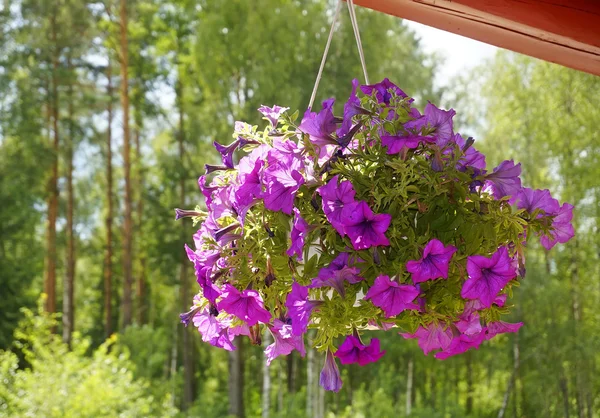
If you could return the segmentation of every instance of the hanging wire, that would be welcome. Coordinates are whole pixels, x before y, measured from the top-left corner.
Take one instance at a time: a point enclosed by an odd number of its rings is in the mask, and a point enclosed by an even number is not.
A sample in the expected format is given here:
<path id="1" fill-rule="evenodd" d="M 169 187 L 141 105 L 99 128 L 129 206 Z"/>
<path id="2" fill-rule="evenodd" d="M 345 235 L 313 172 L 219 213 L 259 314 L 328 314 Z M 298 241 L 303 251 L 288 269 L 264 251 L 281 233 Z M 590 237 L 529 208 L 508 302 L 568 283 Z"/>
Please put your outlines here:
<path id="1" fill-rule="evenodd" d="M 320 66 L 317 76 L 308 107 L 312 109 L 322 74 L 325 64 L 328 53 L 335 28 L 341 9 L 342 4 L 342 0 L 339 0 L 335 11 L 331 27 Z"/>
<path id="2" fill-rule="evenodd" d="M 339 0 L 336 7 L 331 27 L 317 76 L 308 107 L 312 109 L 320 81 L 324 68 L 335 29 L 341 9 L 343 0 Z M 370 84 L 367 71 L 362 44 L 355 11 L 353 0 L 346 0 L 353 30 L 364 76 L 366 84 Z"/>
<path id="3" fill-rule="evenodd" d="M 347 3 L 351 21 L 355 37 L 363 71 L 366 85 L 370 84 L 369 81 L 366 65 L 364 55 L 362 44 L 355 11 L 353 0 L 347 0 Z"/>

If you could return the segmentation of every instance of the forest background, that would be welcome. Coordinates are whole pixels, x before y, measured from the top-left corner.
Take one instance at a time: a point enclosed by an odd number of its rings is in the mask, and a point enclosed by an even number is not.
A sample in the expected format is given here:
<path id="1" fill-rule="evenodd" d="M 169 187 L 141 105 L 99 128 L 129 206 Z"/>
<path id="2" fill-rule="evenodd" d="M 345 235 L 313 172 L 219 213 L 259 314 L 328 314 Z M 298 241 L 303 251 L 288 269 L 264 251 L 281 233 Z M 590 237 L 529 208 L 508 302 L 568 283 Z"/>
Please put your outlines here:
<path id="1" fill-rule="evenodd" d="M 424 107 L 428 100 L 457 109 L 456 130 L 473 136 L 493 167 L 507 157 L 521 162 L 526 186 L 555 190 L 560 200 L 575 204 L 576 238 L 550 254 L 538 245 L 529 250 L 526 277 L 512 299 L 516 307 L 512 320 L 526 322 L 518 334 L 499 337 L 476 351 L 443 361 L 423 356 L 416 344 L 390 332 L 378 335 L 387 354 L 376 365 L 343 367 L 344 388 L 337 394 L 323 392 L 315 381 L 324 359 L 311 349 L 304 359 L 294 355 L 279 359 L 267 369 L 261 348 L 245 345 L 231 354 L 202 343 L 196 330 L 181 325 L 177 314 L 187 310 L 197 286 L 182 246 L 195 232 L 188 222 L 174 222 L 174 207 L 192 208 L 203 201 L 196 183 L 205 163 L 218 161 L 211 142 L 230 143 L 235 120 L 261 124 L 258 106 L 277 104 L 303 111 L 308 103 L 330 23 L 332 3 L 324 0 L 103 0 L 3 0 L 0 15 L 0 417 L 144 417 L 148 416 L 249 417 L 600 417 L 600 152 L 600 78 L 506 52 L 438 87 L 433 81 L 445 62 L 424 51 L 416 33 L 401 20 L 359 8 L 357 12 L 371 80 L 389 77 Z M 335 36 L 316 101 L 335 96 L 339 106 L 349 95 L 352 80 L 362 74 L 349 19 L 345 15 Z"/>

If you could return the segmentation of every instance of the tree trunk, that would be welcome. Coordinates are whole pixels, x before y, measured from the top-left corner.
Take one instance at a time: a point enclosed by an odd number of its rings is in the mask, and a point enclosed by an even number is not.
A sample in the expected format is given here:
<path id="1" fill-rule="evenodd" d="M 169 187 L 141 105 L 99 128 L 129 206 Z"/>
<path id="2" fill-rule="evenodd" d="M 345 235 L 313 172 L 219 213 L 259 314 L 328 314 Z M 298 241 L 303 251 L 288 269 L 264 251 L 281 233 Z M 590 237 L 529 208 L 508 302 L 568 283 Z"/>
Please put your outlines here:
<path id="1" fill-rule="evenodd" d="M 46 232 L 46 249 L 44 283 L 44 291 L 47 297 L 45 304 L 45 308 L 47 312 L 52 313 L 56 312 L 56 264 L 57 260 L 56 243 L 56 222 L 58 215 L 58 199 L 59 195 L 58 186 L 59 121 L 59 96 L 58 81 L 59 59 L 60 51 L 58 45 L 57 36 L 56 7 L 50 18 L 51 34 L 51 38 L 53 46 L 52 61 L 52 90 L 51 97 L 49 101 L 51 110 L 53 134 L 52 151 L 53 152 L 51 173 L 47 188 L 48 192 L 47 208 L 48 212 Z"/>
<path id="2" fill-rule="evenodd" d="M 194 381 L 193 346 L 189 329 L 183 328 L 183 356 L 184 378 L 184 410 L 194 402 L 194 392 L 193 387 Z M 180 81 L 178 81 L 175 89 L 176 97 L 176 101 L 179 113 L 178 151 L 180 161 L 183 162 L 185 157 L 185 133 L 182 88 Z M 191 303 L 191 299 L 189 295 L 189 289 L 187 272 L 188 262 L 186 254 L 182 248 L 180 252 L 181 256 L 180 263 L 180 292 L 182 311 L 187 311 Z M 181 171 L 179 182 L 180 207 L 186 207 L 185 176 Z M 185 242 L 187 231 L 185 222 L 181 222 L 181 243 Z"/>
<path id="3" fill-rule="evenodd" d="M 516 384 L 517 376 L 519 370 L 520 360 L 520 353 L 518 339 L 518 334 L 515 334 L 513 341 L 513 371 L 508 383 L 507 388 L 504 395 L 502 404 L 498 414 L 498 418 L 504 418 L 506 410 L 507 409 L 511 391 L 513 391 Z M 515 395 L 513 402 L 515 410 L 518 410 L 517 405 L 517 399 Z M 516 412 L 514 415 L 516 416 Z"/>
<path id="4" fill-rule="evenodd" d="M 284 389 L 285 385 L 284 368 L 283 364 L 280 361 L 279 365 L 278 374 L 277 397 L 277 408 L 278 416 L 283 415 L 284 408 Z"/>
<path id="5" fill-rule="evenodd" d="M 66 156 L 67 160 L 67 202 L 66 227 L 67 245 L 66 268 L 66 279 L 63 288 L 63 313 L 62 317 L 63 329 L 63 340 L 70 348 L 74 326 L 74 302 L 75 266 L 76 262 L 75 255 L 74 216 L 73 164 L 74 144 L 74 132 L 73 85 L 73 78 L 71 57 L 70 52 L 67 61 L 69 76 L 69 80 L 67 96 L 68 104 L 68 131 Z"/>
<path id="6" fill-rule="evenodd" d="M 235 344 L 237 346 L 237 350 L 229 352 L 229 410 L 229 414 L 238 418 L 243 418 L 245 415 L 243 394 L 244 390 L 244 366 L 243 362 L 244 342 L 241 337 L 236 337 Z"/>
<path id="7" fill-rule="evenodd" d="M 136 159 L 136 186 L 137 192 L 136 215 L 136 242 L 143 243 L 143 234 L 142 230 L 144 205 L 143 193 L 144 187 L 142 163 L 142 158 L 140 140 L 142 125 L 141 111 L 136 108 L 134 135 Z M 137 274 L 136 299 L 136 320 L 139 325 L 146 323 L 146 286 L 145 273 L 146 263 L 145 252 L 138 243 L 137 254 L 139 258 L 139 270 Z M 136 107 L 141 105 L 136 103 Z"/>
<path id="8" fill-rule="evenodd" d="M 559 388 L 563 398 L 563 402 L 564 418 L 570 418 L 570 407 L 569 403 L 568 384 L 567 380 L 564 374 L 564 368 L 561 367 L 561 376 L 559 380 Z"/>
<path id="9" fill-rule="evenodd" d="M 270 402 L 271 382 L 270 369 L 267 364 L 267 360 L 266 356 L 263 356 L 263 365 L 262 369 L 263 373 L 262 396 L 262 418 L 269 418 L 270 414 Z M 264 346 L 268 346 L 271 342 L 271 335 L 269 330 L 266 327 L 263 336 L 263 340 Z"/>
<path id="10" fill-rule="evenodd" d="M 466 409 L 466 414 L 471 416 L 473 409 L 473 379 L 472 356 L 472 352 L 468 351 L 466 354 L 466 359 L 467 373 L 466 380 L 467 386 Z"/>
<path id="11" fill-rule="evenodd" d="M 128 35 L 127 0 L 120 0 L 120 53 L 121 87 L 121 102 L 123 114 L 123 151 L 125 190 L 124 203 L 125 209 L 124 218 L 123 241 L 123 273 L 124 279 L 123 284 L 122 307 L 122 328 L 124 329 L 132 323 L 132 286 L 133 282 L 132 271 L 132 211 L 131 176 L 130 141 L 129 118 L 129 99 L 128 76 Z"/>
<path id="12" fill-rule="evenodd" d="M 107 207 L 105 221 L 106 244 L 104 264 L 104 329 L 105 337 L 108 338 L 112 333 L 112 253 L 113 249 L 112 245 L 113 209 L 113 199 L 112 194 L 113 190 L 112 155 L 112 126 L 113 112 L 112 103 L 113 97 L 112 74 L 112 64 L 109 55 L 107 70 L 107 94 L 108 98 L 107 109 L 107 136 L 106 141 L 107 145 L 106 166 L 106 179 L 107 183 L 106 190 L 106 197 Z"/>
<path id="13" fill-rule="evenodd" d="M 314 406 L 314 401 L 315 371 L 315 359 L 314 350 L 312 347 L 312 332 L 310 329 L 307 334 L 307 381 L 306 404 L 306 413 L 308 418 L 314 418 L 313 410 Z"/>
<path id="14" fill-rule="evenodd" d="M 405 415 L 410 417 L 412 409 L 413 375 L 414 369 L 414 364 L 412 356 L 408 359 L 407 374 L 406 397 L 406 404 Z"/>

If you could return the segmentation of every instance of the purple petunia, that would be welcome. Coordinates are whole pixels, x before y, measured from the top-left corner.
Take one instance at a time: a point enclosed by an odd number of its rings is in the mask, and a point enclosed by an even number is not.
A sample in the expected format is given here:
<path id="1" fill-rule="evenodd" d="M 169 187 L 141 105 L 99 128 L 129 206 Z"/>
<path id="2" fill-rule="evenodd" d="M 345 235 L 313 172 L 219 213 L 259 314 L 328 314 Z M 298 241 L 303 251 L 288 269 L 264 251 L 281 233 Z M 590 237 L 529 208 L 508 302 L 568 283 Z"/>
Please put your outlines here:
<path id="1" fill-rule="evenodd" d="M 499 199 L 506 196 L 511 196 L 515 197 L 521 188 L 521 181 L 519 177 L 521 173 L 521 168 L 520 163 L 516 165 L 514 164 L 513 160 L 505 160 L 493 170 L 493 173 L 486 174 L 486 184 L 491 190 L 494 198 Z"/>
<path id="2" fill-rule="evenodd" d="M 381 275 L 376 278 L 374 283 L 368 291 L 364 298 L 366 300 L 371 300 L 374 305 L 382 309 L 387 318 L 394 317 L 405 310 L 410 309 L 418 310 L 419 306 L 412 302 L 416 299 L 420 292 L 417 287 L 410 285 L 402 285 L 395 282 L 385 275 Z"/>
<path id="3" fill-rule="evenodd" d="M 390 244 L 385 234 L 391 222 L 391 215 L 387 214 L 374 214 L 366 202 L 360 200 L 348 213 L 348 217 L 341 222 L 344 227 L 344 231 L 350 239 L 355 250 L 360 250 L 369 248 L 373 246 L 387 246 Z"/>
<path id="4" fill-rule="evenodd" d="M 396 154 L 400 153 L 404 149 L 413 149 L 418 147 L 421 143 L 426 142 L 432 142 L 434 138 L 419 135 L 411 133 L 406 133 L 408 134 L 394 136 L 386 135 L 381 136 L 381 142 L 383 146 L 387 147 L 387 154 Z"/>
<path id="5" fill-rule="evenodd" d="M 240 145 L 240 140 L 238 139 L 226 146 L 222 145 L 215 141 L 213 144 L 217 151 L 220 153 L 224 166 L 230 169 L 234 169 L 233 155 L 234 153 Z"/>
<path id="6" fill-rule="evenodd" d="M 310 318 L 313 309 L 319 305 L 319 301 L 310 301 L 308 298 L 308 290 L 306 287 L 299 285 L 296 281 L 292 285 L 292 291 L 288 294 L 285 305 L 288 310 L 288 315 L 291 319 L 292 323 L 292 331 L 294 335 L 301 335 L 306 333 Z"/>
<path id="7" fill-rule="evenodd" d="M 400 88 L 393 83 L 386 77 L 382 82 L 376 84 L 370 85 L 365 85 L 361 86 L 361 90 L 364 94 L 368 95 L 372 95 L 373 92 L 375 92 L 375 96 L 378 102 L 381 103 L 389 104 L 392 97 L 392 92 L 399 96 L 399 97 L 406 98 L 408 97 Z M 410 101 L 412 102 L 412 98 Z"/>
<path id="8" fill-rule="evenodd" d="M 290 354 L 293 350 L 297 350 L 303 358 L 306 353 L 303 338 L 302 336 L 293 334 L 291 325 L 278 319 L 275 319 L 272 327 L 269 328 L 274 339 L 274 342 L 265 348 L 265 353 L 267 360 L 267 365 L 271 364 L 272 360 L 279 356 L 284 355 L 284 356 Z"/>
<path id="9" fill-rule="evenodd" d="M 444 147 L 454 139 L 453 126 L 452 118 L 455 116 L 456 112 L 452 109 L 446 111 L 438 108 L 430 102 L 425 106 L 424 115 L 429 127 L 435 128 L 434 135 L 437 144 L 440 148 Z"/>
<path id="10" fill-rule="evenodd" d="M 345 236 L 344 221 L 357 203 L 354 199 L 356 193 L 350 181 L 343 181 L 338 185 L 338 176 L 336 175 L 328 181 L 329 182 L 316 190 L 322 196 L 322 207 L 327 219 L 341 236 Z"/>
<path id="11" fill-rule="evenodd" d="M 277 127 L 278 121 L 281 116 L 285 111 L 289 110 L 289 107 L 284 107 L 273 105 L 273 107 L 270 107 L 263 105 L 257 109 L 265 118 L 267 120 L 271 123 L 272 127 Z"/>
<path id="12" fill-rule="evenodd" d="M 543 210 L 546 215 L 553 215 L 557 214 L 560 208 L 559 202 L 551 196 L 549 190 L 532 189 L 523 187 L 516 196 L 518 209 L 524 209 L 531 213 L 538 209 Z M 541 213 L 538 217 L 543 217 Z"/>
<path id="13" fill-rule="evenodd" d="M 373 338 L 368 346 L 364 345 L 360 340 L 360 339 L 353 335 L 348 335 L 342 344 L 338 348 L 334 356 L 340 359 L 341 364 L 345 365 L 355 363 L 357 363 L 361 366 L 378 361 L 386 352 L 380 350 L 380 343 L 377 338 Z"/>
<path id="14" fill-rule="evenodd" d="M 468 299 L 475 299 L 479 300 L 484 308 L 489 308 L 498 294 L 506 285 L 510 281 L 517 276 L 516 269 L 509 255 L 506 247 L 500 247 L 490 258 L 478 255 L 474 256 L 469 256 L 467 260 L 467 266 L 468 278 L 463 285 L 461 292 L 462 297 Z"/>
<path id="15" fill-rule="evenodd" d="M 439 322 L 433 322 L 426 326 L 427 327 L 420 326 L 414 334 L 404 333 L 399 334 L 405 338 L 414 338 L 418 339 L 418 343 L 425 355 L 434 350 L 440 349 L 445 350 L 449 348 L 454 338 L 452 331 L 446 324 Z"/>
<path id="16" fill-rule="evenodd" d="M 321 386 L 326 390 L 337 392 L 341 389 L 343 383 L 341 379 L 340 373 L 335 359 L 333 354 L 329 349 L 326 354 L 325 363 L 323 368 L 320 374 L 320 378 L 319 382 Z"/>
<path id="17" fill-rule="evenodd" d="M 291 156 L 280 156 L 270 152 L 268 159 L 268 165 L 264 172 L 264 179 L 265 189 L 261 196 L 267 209 L 274 211 L 281 211 L 289 215 L 291 214 L 294 200 L 296 193 L 305 180 L 299 170 L 300 169 L 299 162 Z"/>
<path id="18" fill-rule="evenodd" d="M 471 145 L 470 145 L 465 149 L 467 142 L 463 139 L 461 135 L 457 133 L 454 137 L 454 141 L 462 150 L 463 154 L 457 164 L 457 169 L 463 171 L 468 167 L 472 167 L 476 169 L 483 170 L 486 168 L 486 159 L 485 155 L 478 151 Z"/>
<path id="19" fill-rule="evenodd" d="M 499 334 L 506 333 L 515 333 L 523 326 L 523 322 L 515 323 L 509 323 L 502 321 L 495 321 L 497 322 L 492 322 L 487 325 L 486 338 L 488 340 Z"/>
<path id="20" fill-rule="evenodd" d="M 324 163 L 332 157 L 334 152 L 338 145 L 336 140 L 331 135 L 337 129 L 337 123 L 332 111 L 334 103 L 334 99 L 328 99 L 322 103 L 323 107 L 321 111 L 317 113 L 313 112 L 309 109 L 305 112 L 303 119 L 298 127 L 300 131 L 309 135 L 309 139 L 312 144 L 318 150 L 318 162 L 320 165 Z"/>
<path id="21" fill-rule="evenodd" d="M 331 263 L 329 266 L 321 268 L 317 277 L 314 279 L 309 287 L 314 288 L 319 288 L 325 286 L 329 286 L 335 289 L 343 298 L 345 295 L 345 290 L 344 283 L 347 282 L 354 284 L 364 279 L 359 276 L 360 270 L 358 267 L 351 267 L 348 265 L 349 257 L 349 253 L 343 252 L 338 255 Z"/>
<path id="22" fill-rule="evenodd" d="M 217 305 L 218 309 L 223 310 L 228 313 L 235 316 L 244 321 L 250 326 L 252 326 L 259 322 L 265 323 L 269 323 L 271 318 L 271 313 L 264 308 L 263 300 L 257 291 L 248 289 L 241 292 L 230 284 L 225 284 L 223 291 L 223 296 Z"/>
<path id="23" fill-rule="evenodd" d="M 472 348 L 478 349 L 481 344 L 486 338 L 486 334 L 483 330 L 481 332 L 474 334 L 469 335 L 463 334 L 453 338 L 450 344 L 447 348 L 442 351 L 435 354 L 435 358 L 438 359 L 443 360 L 455 355 L 461 354 Z"/>
<path id="24" fill-rule="evenodd" d="M 304 246 L 306 235 L 310 230 L 308 223 L 301 217 L 300 212 L 297 208 L 293 209 L 294 214 L 294 218 L 293 225 L 291 233 L 291 244 L 290 248 L 286 252 L 286 254 L 291 257 L 295 255 L 298 260 L 302 261 L 302 253 Z"/>
<path id="25" fill-rule="evenodd" d="M 406 267 L 407 271 L 411 273 L 414 284 L 423 282 L 428 280 L 442 278 L 447 279 L 450 261 L 453 255 L 457 250 L 455 246 L 450 245 L 446 246 L 440 241 L 436 239 L 432 239 L 424 248 L 421 260 L 411 260 L 407 262 Z"/>
<path id="26" fill-rule="evenodd" d="M 557 243 L 565 243 L 575 236 L 575 231 L 571 222 L 573 217 L 573 210 L 574 206 L 565 202 L 560 208 L 553 220 L 552 225 L 553 230 L 549 234 L 550 236 L 543 235 L 540 240 L 541 244 L 548 250 L 554 247 Z"/>
<path id="27" fill-rule="evenodd" d="M 352 84 L 352 90 L 348 101 L 344 104 L 343 119 L 342 124 L 336 133 L 339 139 L 351 131 L 353 124 L 353 117 L 357 115 L 365 113 L 365 109 L 361 108 L 361 103 L 356 95 L 356 91 L 360 82 L 356 79 L 353 79 Z"/>
<path id="28" fill-rule="evenodd" d="M 231 351 L 235 350 L 235 346 L 233 344 L 234 335 L 230 332 L 230 326 L 231 324 L 229 320 L 217 317 L 218 311 L 206 308 L 204 310 L 198 311 L 192 320 L 194 325 L 198 330 L 201 335 L 203 341 L 207 342 L 216 347 Z"/>

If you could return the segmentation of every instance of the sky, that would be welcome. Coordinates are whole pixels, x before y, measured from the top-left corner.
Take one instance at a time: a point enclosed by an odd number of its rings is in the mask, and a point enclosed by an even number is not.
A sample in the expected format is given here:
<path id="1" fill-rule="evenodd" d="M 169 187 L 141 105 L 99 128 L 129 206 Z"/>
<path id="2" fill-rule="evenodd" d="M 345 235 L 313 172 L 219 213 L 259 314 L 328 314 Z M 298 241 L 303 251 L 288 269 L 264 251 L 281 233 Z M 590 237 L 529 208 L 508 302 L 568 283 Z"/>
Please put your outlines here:
<path id="1" fill-rule="evenodd" d="M 424 50 L 429 53 L 436 53 L 444 58 L 444 64 L 440 67 L 435 80 L 436 85 L 441 86 L 446 86 L 449 79 L 465 70 L 481 64 L 485 60 L 494 56 L 494 55 L 499 48 L 468 38 L 411 21 L 405 20 L 409 27 L 415 31 L 421 39 Z"/>

